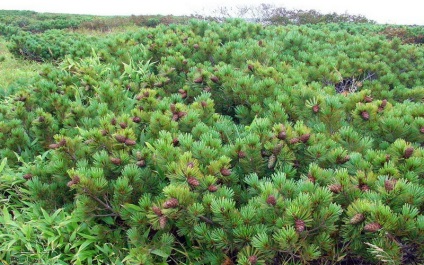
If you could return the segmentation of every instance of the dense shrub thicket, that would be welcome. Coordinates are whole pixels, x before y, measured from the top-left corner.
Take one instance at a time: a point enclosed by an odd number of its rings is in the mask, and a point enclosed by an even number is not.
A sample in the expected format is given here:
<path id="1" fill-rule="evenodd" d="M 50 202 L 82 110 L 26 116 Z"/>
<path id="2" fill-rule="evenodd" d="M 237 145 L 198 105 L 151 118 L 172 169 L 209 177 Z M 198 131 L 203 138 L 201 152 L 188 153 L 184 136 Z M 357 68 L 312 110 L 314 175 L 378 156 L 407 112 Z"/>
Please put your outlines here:
<path id="1" fill-rule="evenodd" d="M 233 20 L 221 24 L 194 20 L 186 25 L 168 25 L 94 38 L 81 35 L 64 35 L 62 31 L 48 31 L 43 34 L 12 36 L 12 50 L 24 43 L 36 56 L 56 60 L 56 65 L 46 64 L 39 77 L 16 91 L 2 96 L 0 107 L 0 156 L 5 158 L 0 168 L 3 209 L 1 216 L 0 259 L 12 264 L 32 263 L 83 264 L 291 264 L 354 262 L 389 262 L 395 264 L 423 261 L 424 245 L 424 51 L 422 46 L 405 44 L 397 36 L 390 40 L 374 31 L 371 25 L 266 26 Z M 361 35 L 360 27 L 370 30 Z"/>

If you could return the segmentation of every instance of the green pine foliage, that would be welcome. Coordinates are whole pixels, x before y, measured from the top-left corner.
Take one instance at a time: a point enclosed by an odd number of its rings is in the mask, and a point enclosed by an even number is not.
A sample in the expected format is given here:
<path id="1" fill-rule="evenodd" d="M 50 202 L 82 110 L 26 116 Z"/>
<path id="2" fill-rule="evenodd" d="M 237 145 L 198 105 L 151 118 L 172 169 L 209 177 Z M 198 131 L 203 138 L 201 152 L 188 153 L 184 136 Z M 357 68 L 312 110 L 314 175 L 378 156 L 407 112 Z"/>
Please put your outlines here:
<path id="1" fill-rule="evenodd" d="M 0 261 L 6 264 L 262 264 L 295 264 L 353 262 L 387 262 L 398 264 L 423 261 L 424 247 L 424 59 L 422 46 L 407 44 L 375 34 L 374 25 L 265 26 L 236 20 L 221 23 L 193 20 L 183 25 L 171 24 L 102 36 L 91 37 L 80 33 L 65 34 L 57 29 L 34 35 L 21 33 L 11 37 L 11 48 L 18 56 L 24 46 L 42 61 L 54 60 L 54 64 L 45 64 L 37 77 L 19 88 L 6 91 L 0 98 L 0 154 L 3 159 L 0 169 L 1 199 L 4 205 L 1 212 Z M 360 27 L 369 30 L 361 35 L 357 32 Z"/>

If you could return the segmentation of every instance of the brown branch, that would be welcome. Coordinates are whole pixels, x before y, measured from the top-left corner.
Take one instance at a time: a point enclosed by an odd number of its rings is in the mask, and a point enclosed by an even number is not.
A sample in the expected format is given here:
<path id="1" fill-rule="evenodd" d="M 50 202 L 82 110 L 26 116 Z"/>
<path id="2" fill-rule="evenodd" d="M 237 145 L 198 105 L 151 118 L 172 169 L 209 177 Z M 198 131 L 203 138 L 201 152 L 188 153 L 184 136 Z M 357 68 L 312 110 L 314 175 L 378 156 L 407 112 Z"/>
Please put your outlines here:
<path id="1" fill-rule="evenodd" d="M 199 219 L 209 224 L 214 225 L 215 223 L 210 219 L 204 216 L 199 216 Z"/>

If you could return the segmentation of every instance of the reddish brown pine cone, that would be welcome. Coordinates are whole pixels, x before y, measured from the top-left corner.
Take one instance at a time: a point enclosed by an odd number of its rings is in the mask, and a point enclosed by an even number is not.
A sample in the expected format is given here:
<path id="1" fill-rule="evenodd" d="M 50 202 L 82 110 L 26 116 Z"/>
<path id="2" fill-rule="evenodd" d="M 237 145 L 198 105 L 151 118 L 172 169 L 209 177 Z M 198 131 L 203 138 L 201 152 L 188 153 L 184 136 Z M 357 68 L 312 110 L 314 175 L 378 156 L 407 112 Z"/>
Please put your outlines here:
<path id="1" fill-rule="evenodd" d="M 176 112 L 176 105 L 175 104 L 171 104 L 170 107 L 171 112 L 174 113 Z"/>
<path id="2" fill-rule="evenodd" d="M 179 203 L 178 199 L 174 198 L 171 198 L 169 199 L 163 203 L 163 208 L 167 209 L 172 208 L 176 208 L 179 204 Z"/>
<path id="3" fill-rule="evenodd" d="M 167 217 L 163 215 L 159 217 L 159 225 L 161 229 L 164 229 L 167 223 Z"/>
<path id="4" fill-rule="evenodd" d="M 302 135 L 301 135 L 299 139 L 304 143 L 306 143 L 310 138 L 310 134 L 304 134 Z"/>
<path id="5" fill-rule="evenodd" d="M 115 139 L 120 143 L 126 143 L 124 142 L 128 139 L 123 135 L 115 135 Z"/>
<path id="6" fill-rule="evenodd" d="M 56 149 L 60 147 L 60 145 L 55 143 L 54 144 L 50 144 L 49 147 L 49 149 Z"/>
<path id="7" fill-rule="evenodd" d="M 222 168 L 220 171 L 220 172 L 223 176 L 227 176 L 231 175 L 231 170 L 227 168 Z"/>
<path id="8" fill-rule="evenodd" d="M 388 101 L 386 100 L 388 99 L 383 99 L 381 105 L 380 103 L 380 108 L 384 109 L 386 106 Z"/>
<path id="9" fill-rule="evenodd" d="M 177 116 L 178 114 L 178 118 L 181 118 L 187 115 L 187 112 L 179 111 L 181 112 L 178 112 Z"/>
<path id="10" fill-rule="evenodd" d="M 375 232 L 381 229 L 382 227 L 379 223 L 375 222 L 371 223 L 369 223 L 364 226 L 364 231 L 369 232 Z"/>
<path id="11" fill-rule="evenodd" d="M 136 141 L 131 139 L 126 139 L 125 144 L 129 146 L 131 146 L 136 145 Z"/>
<path id="12" fill-rule="evenodd" d="M 199 47 L 199 44 L 195 44 L 194 43 L 193 48 L 198 49 L 199 49 L 200 45 Z"/>
<path id="13" fill-rule="evenodd" d="M 150 95 L 149 91 L 144 91 L 143 94 L 144 97 L 149 97 Z"/>
<path id="14" fill-rule="evenodd" d="M 384 184 L 386 191 L 392 191 L 395 187 L 397 180 L 385 180 Z"/>
<path id="15" fill-rule="evenodd" d="M 119 158 L 111 157 L 110 160 L 113 164 L 118 165 L 122 164 L 121 163 L 121 159 Z"/>
<path id="16" fill-rule="evenodd" d="M 73 175 L 72 182 L 74 182 L 74 184 L 76 184 L 80 183 L 80 177 L 77 175 L 75 175 L 74 177 Z"/>
<path id="17" fill-rule="evenodd" d="M 365 96 L 364 99 L 365 102 L 369 103 L 373 101 L 373 98 L 370 96 Z"/>
<path id="18" fill-rule="evenodd" d="M 111 121 L 111 125 L 116 125 L 116 118 L 112 118 Z"/>
<path id="19" fill-rule="evenodd" d="M 156 215 L 160 216 L 164 215 L 163 214 L 160 208 L 156 206 L 154 206 L 153 205 L 152 210 Z"/>
<path id="20" fill-rule="evenodd" d="M 173 114 L 172 120 L 174 121 L 178 121 L 179 119 L 179 118 L 178 114 Z"/>
<path id="21" fill-rule="evenodd" d="M 108 133 L 108 131 L 104 129 L 103 128 L 100 132 L 102 136 L 106 136 Z"/>
<path id="22" fill-rule="evenodd" d="M 179 144 L 179 139 L 177 138 L 173 138 L 173 141 L 172 142 L 174 147 L 178 146 Z"/>
<path id="23" fill-rule="evenodd" d="M 60 148 L 61 147 L 63 146 L 66 145 L 67 142 L 66 139 L 64 139 L 64 138 L 60 140 L 58 144 Z"/>
<path id="24" fill-rule="evenodd" d="M 146 165 L 146 164 L 145 160 L 139 160 L 141 161 L 137 161 L 136 164 L 138 167 L 145 167 Z"/>
<path id="25" fill-rule="evenodd" d="M 199 77 L 199 78 L 194 79 L 194 83 L 199 83 L 197 84 L 203 83 L 203 77 Z"/>
<path id="26" fill-rule="evenodd" d="M 369 120 L 370 116 L 368 112 L 366 111 L 362 111 L 361 114 L 362 119 L 365 120 Z"/>
<path id="27" fill-rule="evenodd" d="M 275 206 L 276 204 L 276 199 L 274 195 L 270 195 L 266 200 L 266 203 L 270 205 Z"/>
<path id="28" fill-rule="evenodd" d="M 135 123 L 140 123 L 141 122 L 141 118 L 136 116 L 132 118 L 132 121 Z"/>
<path id="29" fill-rule="evenodd" d="M 240 150 L 237 154 L 239 158 L 245 158 L 246 157 L 246 153 L 245 152 Z"/>
<path id="30" fill-rule="evenodd" d="M 248 258 L 248 262 L 252 265 L 256 265 L 258 260 L 257 256 L 255 255 L 253 255 Z"/>
<path id="31" fill-rule="evenodd" d="M 314 105 L 312 108 L 312 109 L 314 113 L 318 113 L 320 110 L 320 106 L 318 105 Z"/>
<path id="32" fill-rule="evenodd" d="M 224 258 L 226 259 L 220 264 L 223 265 L 233 265 L 234 264 L 232 260 L 228 257 Z"/>
<path id="33" fill-rule="evenodd" d="M 206 105 L 208 105 L 206 101 L 201 101 L 201 106 L 204 108 L 208 106 Z"/>
<path id="34" fill-rule="evenodd" d="M 370 187 L 366 184 L 361 184 L 358 186 L 361 191 L 366 192 L 370 191 Z"/>
<path id="35" fill-rule="evenodd" d="M 127 128 L 127 124 L 124 122 L 122 122 L 119 124 L 122 129 L 123 129 Z"/>
<path id="36" fill-rule="evenodd" d="M 309 182 L 310 180 L 313 184 L 314 183 L 316 182 L 316 178 L 310 173 L 308 173 L 308 177 L 307 175 Z"/>
<path id="37" fill-rule="evenodd" d="M 194 187 L 196 187 L 200 185 L 200 184 L 199 180 L 194 177 L 189 177 L 188 176 L 187 181 L 189 184 L 190 185 Z"/>
<path id="38" fill-rule="evenodd" d="M 412 155 L 414 151 L 414 148 L 412 147 L 408 147 L 404 152 L 403 158 L 404 157 L 406 159 L 410 158 Z"/>
<path id="39" fill-rule="evenodd" d="M 30 173 L 25 174 L 23 177 L 25 180 L 29 180 L 34 176 Z"/>
<path id="40" fill-rule="evenodd" d="M 212 82 L 217 83 L 219 82 L 219 78 L 216 76 L 212 76 L 210 79 Z"/>
<path id="41" fill-rule="evenodd" d="M 423 135 L 424 133 L 424 127 L 423 125 L 420 129 L 420 131 Z"/>
<path id="42" fill-rule="evenodd" d="M 350 156 L 348 155 L 347 155 L 343 157 L 338 157 L 336 160 L 337 163 L 339 164 L 343 164 L 349 161 L 350 160 Z"/>
<path id="43" fill-rule="evenodd" d="M 248 68 L 251 72 L 252 71 L 254 70 L 254 66 L 250 64 L 249 63 Z"/>
<path id="44" fill-rule="evenodd" d="M 160 87 L 158 88 L 163 87 L 163 82 L 156 82 L 158 83 L 154 83 L 153 86 L 156 87 Z"/>
<path id="45" fill-rule="evenodd" d="M 45 117 L 44 116 L 40 116 L 39 115 L 38 120 L 40 123 L 45 121 Z"/>
<path id="46" fill-rule="evenodd" d="M 365 217 L 362 213 L 358 213 L 354 215 L 350 220 L 350 224 L 357 224 L 362 222 L 365 218 Z"/>
<path id="47" fill-rule="evenodd" d="M 342 189 L 342 185 L 338 184 L 332 184 L 328 186 L 329 190 L 334 193 L 337 194 L 341 192 L 343 188 Z"/>
<path id="48" fill-rule="evenodd" d="M 300 139 L 296 137 L 291 139 L 290 139 L 289 143 L 290 141 L 290 144 L 295 144 L 299 142 L 300 140 Z"/>
<path id="49" fill-rule="evenodd" d="M 281 131 L 280 133 L 279 131 L 277 138 L 281 140 L 285 140 L 287 135 L 286 136 L 286 132 L 285 131 Z"/>
<path id="50" fill-rule="evenodd" d="M 188 168 L 194 168 L 194 163 L 192 162 L 188 162 L 187 165 Z"/>
<path id="51" fill-rule="evenodd" d="M 67 185 L 69 187 L 71 187 L 75 184 L 72 180 L 68 182 Z"/>
<path id="52" fill-rule="evenodd" d="M 304 231 L 305 229 L 305 224 L 303 220 L 299 219 L 298 218 L 295 222 L 295 228 L 298 233 L 300 233 Z"/>
<path id="53" fill-rule="evenodd" d="M 218 189 L 218 187 L 214 185 L 211 185 L 208 187 L 208 191 L 212 192 L 216 192 Z"/>

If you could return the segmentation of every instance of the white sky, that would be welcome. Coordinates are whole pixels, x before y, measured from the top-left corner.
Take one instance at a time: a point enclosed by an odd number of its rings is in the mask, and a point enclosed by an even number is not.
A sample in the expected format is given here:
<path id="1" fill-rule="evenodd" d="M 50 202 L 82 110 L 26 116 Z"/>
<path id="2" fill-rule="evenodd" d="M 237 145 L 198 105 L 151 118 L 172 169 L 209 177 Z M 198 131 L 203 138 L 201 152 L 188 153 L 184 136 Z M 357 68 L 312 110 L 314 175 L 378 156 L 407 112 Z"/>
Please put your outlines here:
<path id="1" fill-rule="evenodd" d="M 355 15 L 360 14 L 379 23 L 404 24 L 409 24 L 424 25 L 424 0 L 404 0 L 400 1 L 388 0 L 262 0 L 243 0 L 215 0 L 213 4 L 207 1 L 201 0 L 109 0 L 0 0 L 0 9 L 19 10 L 33 10 L 39 12 L 68 13 L 79 14 L 112 15 L 128 15 L 159 14 L 166 15 L 170 14 L 179 15 L 188 15 L 203 10 L 212 10 L 219 6 L 256 5 L 263 3 L 271 3 L 282 7 L 308 10 L 309 9 L 314 9 L 323 13 L 336 12 L 340 14 L 347 12 Z"/>

